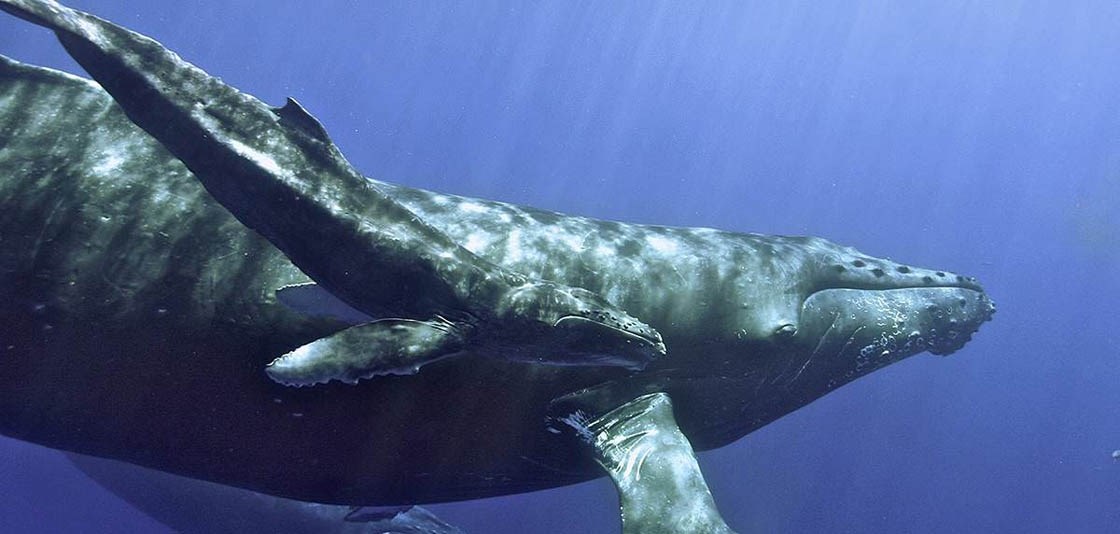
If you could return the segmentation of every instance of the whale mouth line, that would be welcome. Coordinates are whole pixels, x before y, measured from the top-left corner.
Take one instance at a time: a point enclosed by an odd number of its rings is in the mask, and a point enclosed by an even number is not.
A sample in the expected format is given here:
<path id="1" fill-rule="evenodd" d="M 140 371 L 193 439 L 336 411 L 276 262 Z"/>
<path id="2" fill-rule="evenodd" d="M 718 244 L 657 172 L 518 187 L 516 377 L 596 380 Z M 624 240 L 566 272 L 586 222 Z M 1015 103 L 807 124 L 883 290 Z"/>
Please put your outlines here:
<path id="1" fill-rule="evenodd" d="M 985 295 L 986 293 L 978 283 L 965 281 L 957 283 L 950 282 L 937 284 L 912 284 L 887 287 L 876 285 L 847 284 L 822 287 L 813 290 L 804 297 L 803 301 L 807 301 L 814 296 L 824 292 L 836 290 L 843 290 L 862 291 L 871 293 L 913 290 L 943 290 L 956 289 L 969 291 L 978 295 Z"/>
<path id="2" fill-rule="evenodd" d="M 552 327 L 570 328 L 591 327 L 601 330 L 601 333 L 621 336 L 626 339 L 648 347 L 663 355 L 667 353 L 667 349 L 660 336 L 652 337 L 642 335 L 632 331 L 579 315 L 565 315 L 556 320 Z"/>
<path id="3" fill-rule="evenodd" d="M 888 294 L 911 291 L 929 292 L 950 291 L 962 291 L 961 297 L 969 299 L 983 299 L 988 306 L 987 313 L 989 317 L 996 311 L 995 306 L 984 290 L 978 288 L 958 285 L 940 285 L 938 286 L 903 286 L 891 288 L 837 287 L 821 288 L 810 293 L 802 300 L 802 307 L 815 297 L 837 291 L 857 291 L 869 294 Z"/>

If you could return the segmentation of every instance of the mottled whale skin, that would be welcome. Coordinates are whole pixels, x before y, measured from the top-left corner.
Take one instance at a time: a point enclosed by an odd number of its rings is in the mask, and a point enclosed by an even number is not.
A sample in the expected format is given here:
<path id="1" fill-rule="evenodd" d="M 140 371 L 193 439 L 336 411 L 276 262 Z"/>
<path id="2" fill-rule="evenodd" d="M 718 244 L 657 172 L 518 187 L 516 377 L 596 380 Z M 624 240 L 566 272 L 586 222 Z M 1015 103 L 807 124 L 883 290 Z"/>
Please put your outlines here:
<path id="1" fill-rule="evenodd" d="M 652 391 L 668 393 L 680 428 L 700 451 L 726 444 L 856 378 L 918 352 L 950 353 L 963 345 L 994 308 L 974 279 L 897 264 L 819 239 L 637 225 L 591 219 L 377 183 L 383 194 L 474 255 L 514 272 L 593 291 L 660 331 L 670 354 L 637 373 L 610 367 L 558 367 L 500 360 L 473 352 L 431 363 L 414 375 L 295 389 L 271 382 L 261 369 L 275 356 L 343 329 L 347 321 L 298 313 L 276 301 L 277 288 L 311 281 L 268 241 L 243 226 L 209 197 L 182 164 L 130 121 L 95 84 L 73 77 L 4 60 L 0 68 L 0 199 L 6 208 L 0 214 L 0 431 L 8 436 L 283 496 L 343 504 L 406 504 L 475 498 L 548 488 L 595 478 L 603 472 L 553 421 L 573 406 L 596 413 Z"/>
<path id="2" fill-rule="evenodd" d="M 382 188 L 352 168 L 318 122 L 291 98 L 284 107 L 273 108 L 190 65 L 154 40 L 52 1 L 23 0 L 0 4 L 15 15 L 54 30 L 66 49 L 117 101 L 131 121 L 149 133 L 182 162 L 237 219 L 266 238 L 335 297 L 368 314 L 385 317 L 287 354 L 270 366 L 270 375 L 288 385 L 311 385 L 335 379 L 351 382 L 378 375 L 415 373 L 424 363 L 470 351 L 508 359 L 560 365 L 618 365 L 637 370 L 666 351 L 658 332 L 592 292 L 556 281 L 535 278 L 475 255 L 385 193 Z"/>

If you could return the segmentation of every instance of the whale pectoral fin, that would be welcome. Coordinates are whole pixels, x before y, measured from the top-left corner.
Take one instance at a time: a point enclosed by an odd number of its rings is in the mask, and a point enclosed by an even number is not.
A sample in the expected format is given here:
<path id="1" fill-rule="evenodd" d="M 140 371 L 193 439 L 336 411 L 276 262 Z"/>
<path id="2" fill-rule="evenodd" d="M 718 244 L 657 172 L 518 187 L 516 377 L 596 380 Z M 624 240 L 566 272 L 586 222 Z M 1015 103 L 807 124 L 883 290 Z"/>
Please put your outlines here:
<path id="1" fill-rule="evenodd" d="M 322 287 L 313 282 L 285 286 L 275 291 L 277 300 L 292 310 L 308 316 L 334 318 L 354 325 L 368 323 L 374 319 L 370 316 L 352 307 Z"/>
<path id="2" fill-rule="evenodd" d="M 676 424 L 668 394 L 654 393 L 636 398 L 589 422 L 581 410 L 563 419 L 595 448 L 597 462 L 607 471 L 619 492 L 623 534 L 666 534 L 684 532 L 700 532 L 712 534 L 733 534 L 720 515 L 701 472 L 690 443 Z"/>
<path id="3" fill-rule="evenodd" d="M 351 327 L 307 344 L 279 357 L 267 366 L 266 372 L 273 381 L 290 386 L 308 386 L 336 380 L 352 384 L 361 379 L 382 375 L 404 375 L 417 373 L 422 365 L 460 352 L 464 342 L 463 327 L 442 320 L 422 321 L 403 319 L 385 319 Z"/>

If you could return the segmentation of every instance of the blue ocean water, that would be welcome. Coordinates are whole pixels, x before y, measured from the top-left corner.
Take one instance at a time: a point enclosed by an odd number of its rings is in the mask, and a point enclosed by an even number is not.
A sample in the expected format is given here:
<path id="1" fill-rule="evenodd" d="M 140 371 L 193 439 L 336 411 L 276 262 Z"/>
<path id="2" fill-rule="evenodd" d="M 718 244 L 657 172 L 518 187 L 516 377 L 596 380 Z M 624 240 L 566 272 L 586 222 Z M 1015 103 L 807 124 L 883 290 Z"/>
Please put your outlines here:
<path id="1" fill-rule="evenodd" d="M 729 523 L 744 532 L 1120 532 L 1120 463 L 1109 455 L 1120 446 L 1120 340 L 1116 310 L 1120 289 L 1120 80 L 1119 5 L 1113 2 L 994 2 L 464 3 L 114 0 L 68 3 L 148 34 L 225 81 L 274 104 L 292 95 L 321 120 L 353 164 L 369 176 L 415 186 L 611 219 L 770 233 L 819 235 L 878 256 L 977 275 L 1001 309 L 966 348 L 948 358 L 920 355 L 867 376 L 727 447 L 700 456 L 715 497 Z M 6 440 L 0 446 L 0 532 L 161 532 L 167 530 L 69 468 L 58 453 Z M 608 481 L 533 494 L 431 507 L 440 516 L 472 533 L 617 531 L 616 499 Z M 81 72 L 47 32 L 7 16 L 0 18 L 0 52 L 19 60 Z"/>

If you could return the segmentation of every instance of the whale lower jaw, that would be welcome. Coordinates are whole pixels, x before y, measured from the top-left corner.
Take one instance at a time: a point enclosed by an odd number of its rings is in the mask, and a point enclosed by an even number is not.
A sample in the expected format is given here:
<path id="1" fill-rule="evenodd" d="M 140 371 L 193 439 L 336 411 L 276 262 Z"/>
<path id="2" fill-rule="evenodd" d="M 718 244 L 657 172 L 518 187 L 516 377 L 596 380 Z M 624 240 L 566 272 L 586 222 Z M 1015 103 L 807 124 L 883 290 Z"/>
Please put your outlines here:
<path id="1" fill-rule="evenodd" d="M 802 327 L 798 335 L 805 336 L 805 343 L 815 343 L 819 353 L 833 353 L 838 359 L 854 358 L 860 367 L 875 363 L 875 368 L 911 355 L 926 351 L 939 355 L 948 355 L 964 346 L 983 323 L 991 319 L 995 311 L 995 304 L 983 291 L 964 287 L 908 287 L 875 290 L 842 288 L 817 291 L 806 299 L 801 310 Z"/>

